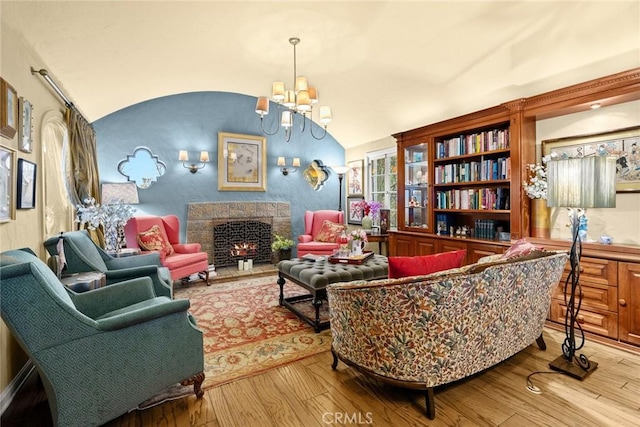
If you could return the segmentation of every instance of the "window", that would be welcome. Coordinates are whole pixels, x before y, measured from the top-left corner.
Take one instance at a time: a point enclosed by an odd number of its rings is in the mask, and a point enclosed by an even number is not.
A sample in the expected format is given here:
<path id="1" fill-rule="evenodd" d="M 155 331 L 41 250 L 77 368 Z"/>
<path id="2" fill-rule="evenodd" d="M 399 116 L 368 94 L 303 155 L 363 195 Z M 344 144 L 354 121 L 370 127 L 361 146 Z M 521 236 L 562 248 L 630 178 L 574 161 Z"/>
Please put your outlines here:
<path id="1" fill-rule="evenodd" d="M 390 209 L 390 228 L 396 229 L 397 225 L 397 152 L 395 147 L 388 149 L 367 153 L 368 198 L 366 199 L 380 201 L 385 209 Z"/>

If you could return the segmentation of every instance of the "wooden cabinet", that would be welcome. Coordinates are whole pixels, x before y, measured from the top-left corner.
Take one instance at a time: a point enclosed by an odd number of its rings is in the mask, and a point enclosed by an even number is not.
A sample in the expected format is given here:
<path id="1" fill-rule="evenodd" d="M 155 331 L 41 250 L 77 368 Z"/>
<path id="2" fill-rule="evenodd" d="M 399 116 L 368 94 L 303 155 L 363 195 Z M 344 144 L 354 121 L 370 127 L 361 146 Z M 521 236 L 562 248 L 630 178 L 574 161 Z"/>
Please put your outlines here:
<path id="1" fill-rule="evenodd" d="M 583 255 L 580 260 L 581 307 L 578 316 L 578 321 L 585 332 L 604 338 L 605 341 L 640 346 L 640 247 L 616 245 L 607 246 L 595 243 L 584 243 L 583 248 Z M 564 324 L 566 311 L 565 293 L 565 284 L 570 267 L 568 262 L 564 273 L 553 294 L 548 320 L 557 326 Z M 540 239 L 530 239 L 533 243 L 551 250 L 569 250 L 569 242 Z"/>
<path id="2" fill-rule="evenodd" d="M 618 284 L 619 288 L 619 302 L 620 340 L 624 342 L 636 345 L 640 345 L 640 263 L 620 262 L 618 270 L 619 280 Z"/>

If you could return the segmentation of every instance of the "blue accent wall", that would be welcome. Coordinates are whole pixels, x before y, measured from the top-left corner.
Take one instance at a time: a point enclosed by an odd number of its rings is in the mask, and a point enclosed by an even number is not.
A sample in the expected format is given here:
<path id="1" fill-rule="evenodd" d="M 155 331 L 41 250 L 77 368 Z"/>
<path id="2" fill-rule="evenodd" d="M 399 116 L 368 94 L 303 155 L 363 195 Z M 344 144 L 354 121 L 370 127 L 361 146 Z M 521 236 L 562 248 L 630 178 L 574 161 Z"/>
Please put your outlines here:
<path id="1" fill-rule="evenodd" d="M 183 239 L 185 235 L 188 203 L 226 201 L 285 201 L 291 204 L 292 229 L 294 239 L 303 232 L 303 216 L 305 210 L 337 209 L 339 193 L 337 176 L 333 173 L 320 191 L 314 191 L 304 178 L 303 171 L 314 159 L 318 159 L 328 166 L 345 164 L 345 150 L 329 133 L 322 141 L 312 139 L 308 127 L 302 135 L 296 127 L 290 141 L 286 143 L 282 129 L 275 136 L 267 136 L 267 192 L 236 192 L 218 191 L 218 133 L 223 132 L 262 136 L 259 119 L 255 111 L 256 97 L 224 92 L 196 92 L 169 96 L 146 101 L 117 111 L 94 122 L 97 140 L 98 163 L 101 182 L 125 182 L 126 178 L 118 172 L 117 165 L 139 146 L 146 146 L 166 164 L 167 172 L 147 189 L 139 189 L 140 204 L 135 206 L 137 215 L 149 214 L 154 215 L 177 214 L 181 221 L 181 232 Z M 194 175 L 178 159 L 178 153 L 181 149 L 189 151 L 189 163 L 195 163 L 201 151 L 209 151 L 211 161 Z M 276 164 L 277 156 L 285 156 L 289 166 L 293 157 L 300 157 L 302 166 L 296 173 L 283 176 Z M 274 128 L 277 117 L 275 104 L 271 103 L 269 115 L 265 117 L 266 127 Z M 313 123 L 315 135 L 322 134 L 322 128 Z"/>

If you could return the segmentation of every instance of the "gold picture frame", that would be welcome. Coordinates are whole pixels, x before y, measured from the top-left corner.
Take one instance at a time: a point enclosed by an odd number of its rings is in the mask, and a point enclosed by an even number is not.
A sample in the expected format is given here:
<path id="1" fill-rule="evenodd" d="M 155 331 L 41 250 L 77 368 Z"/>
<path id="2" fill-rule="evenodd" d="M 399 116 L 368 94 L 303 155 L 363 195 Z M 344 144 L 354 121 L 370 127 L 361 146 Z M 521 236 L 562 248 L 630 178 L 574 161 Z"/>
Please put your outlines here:
<path id="1" fill-rule="evenodd" d="M 617 171 L 616 176 L 616 192 L 640 192 L 640 126 L 635 126 L 602 133 L 583 135 L 542 141 L 543 156 L 554 154 L 564 158 L 587 157 L 601 155 L 616 156 Z"/>
<path id="2" fill-rule="evenodd" d="M 364 195 L 364 160 L 359 160 L 351 161 L 347 163 L 348 170 L 346 176 L 347 174 L 347 196 L 360 196 Z"/>
<path id="3" fill-rule="evenodd" d="M 0 223 L 6 222 L 15 219 L 15 202 L 16 176 L 15 172 L 16 168 L 16 151 L 8 147 L 0 145 Z"/>
<path id="4" fill-rule="evenodd" d="M 247 191 L 262 192 L 266 191 L 267 184 L 266 161 L 266 138 L 261 136 L 247 135 L 223 132 L 219 132 L 218 137 L 218 191 Z"/>
<path id="5" fill-rule="evenodd" d="M 14 137 L 18 127 L 18 102 L 19 104 L 17 93 L 13 87 L 7 82 L 4 79 L 0 78 L 0 135 L 8 139 L 12 139 Z"/>

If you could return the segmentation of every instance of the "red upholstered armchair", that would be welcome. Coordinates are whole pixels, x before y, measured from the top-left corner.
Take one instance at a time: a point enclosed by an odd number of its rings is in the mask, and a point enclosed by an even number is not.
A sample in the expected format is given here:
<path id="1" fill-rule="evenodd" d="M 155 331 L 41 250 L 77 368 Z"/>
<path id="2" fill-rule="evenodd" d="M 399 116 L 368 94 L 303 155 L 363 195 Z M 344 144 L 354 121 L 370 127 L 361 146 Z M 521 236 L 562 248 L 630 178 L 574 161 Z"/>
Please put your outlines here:
<path id="1" fill-rule="evenodd" d="M 339 245 L 335 241 L 335 239 L 345 227 L 344 222 L 344 215 L 342 211 L 328 210 L 321 210 L 317 211 L 305 211 L 304 222 L 305 227 L 303 235 L 298 236 L 297 256 L 300 257 L 306 254 L 327 255 L 331 255 L 338 249 Z M 322 231 L 325 220 L 338 225 L 342 227 L 331 227 L 330 233 L 325 233 L 327 230 L 327 225 Z"/>
<path id="2" fill-rule="evenodd" d="M 156 250 L 160 251 L 161 264 L 169 269 L 172 280 L 175 280 L 188 277 L 193 274 L 197 273 L 208 282 L 209 274 L 207 252 L 202 252 L 200 243 L 179 243 L 179 236 L 180 225 L 178 217 L 173 215 L 165 216 L 139 216 L 131 218 L 125 226 L 125 235 L 128 248 L 139 248 L 144 254 L 144 250 Z"/>

